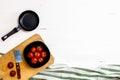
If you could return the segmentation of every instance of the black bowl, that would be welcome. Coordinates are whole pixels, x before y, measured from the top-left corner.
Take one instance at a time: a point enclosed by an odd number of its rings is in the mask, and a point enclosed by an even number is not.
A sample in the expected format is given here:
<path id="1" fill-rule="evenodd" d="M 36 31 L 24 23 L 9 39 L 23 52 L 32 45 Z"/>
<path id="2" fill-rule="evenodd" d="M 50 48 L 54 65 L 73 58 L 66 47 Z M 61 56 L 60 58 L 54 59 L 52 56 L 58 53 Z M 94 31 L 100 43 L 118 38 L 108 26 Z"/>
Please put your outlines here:
<path id="1" fill-rule="evenodd" d="M 33 42 L 26 46 L 23 53 L 24 57 L 26 61 L 31 67 L 36 68 L 40 67 L 44 65 L 49 61 L 50 57 L 50 52 L 46 45 L 42 42 L 40 41 L 37 41 Z M 30 51 L 33 46 L 35 47 L 40 46 L 42 46 L 43 50 L 47 53 L 46 57 L 44 58 L 44 62 L 40 63 L 34 64 L 31 63 L 31 59 L 26 55 L 28 55 L 28 51 L 29 53 Z"/>

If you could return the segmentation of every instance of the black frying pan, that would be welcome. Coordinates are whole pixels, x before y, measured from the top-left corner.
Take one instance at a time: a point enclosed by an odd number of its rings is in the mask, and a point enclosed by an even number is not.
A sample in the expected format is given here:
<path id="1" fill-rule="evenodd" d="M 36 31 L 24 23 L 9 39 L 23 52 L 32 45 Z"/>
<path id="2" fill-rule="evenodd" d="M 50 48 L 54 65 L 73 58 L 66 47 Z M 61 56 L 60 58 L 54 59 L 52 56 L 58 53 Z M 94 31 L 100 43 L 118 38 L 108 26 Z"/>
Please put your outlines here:
<path id="1" fill-rule="evenodd" d="M 27 31 L 32 31 L 33 30 L 38 26 L 39 22 L 39 17 L 34 11 L 28 10 L 26 11 L 24 11 L 24 12 L 20 14 L 18 21 L 19 24 L 18 27 L 16 27 L 11 31 L 0 39 L 4 40 L 3 41 L 7 39 L 8 37 L 22 29 L 26 30 Z"/>

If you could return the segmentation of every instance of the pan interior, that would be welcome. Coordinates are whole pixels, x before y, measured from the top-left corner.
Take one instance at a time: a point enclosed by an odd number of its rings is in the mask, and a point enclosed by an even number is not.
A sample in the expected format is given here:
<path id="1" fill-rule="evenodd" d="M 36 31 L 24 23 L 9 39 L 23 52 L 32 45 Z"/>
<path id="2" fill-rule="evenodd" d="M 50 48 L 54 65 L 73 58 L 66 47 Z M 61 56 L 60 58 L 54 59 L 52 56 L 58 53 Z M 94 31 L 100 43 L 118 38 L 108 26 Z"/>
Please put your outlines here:
<path id="1" fill-rule="evenodd" d="M 32 12 L 27 12 L 23 14 L 22 14 L 19 19 L 19 23 L 21 27 L 25 30 L 29 31 L 33 30 L 37 27 L 39 23 L 39 19 L 37 15 L 38 14 L 36 14 Z"/>

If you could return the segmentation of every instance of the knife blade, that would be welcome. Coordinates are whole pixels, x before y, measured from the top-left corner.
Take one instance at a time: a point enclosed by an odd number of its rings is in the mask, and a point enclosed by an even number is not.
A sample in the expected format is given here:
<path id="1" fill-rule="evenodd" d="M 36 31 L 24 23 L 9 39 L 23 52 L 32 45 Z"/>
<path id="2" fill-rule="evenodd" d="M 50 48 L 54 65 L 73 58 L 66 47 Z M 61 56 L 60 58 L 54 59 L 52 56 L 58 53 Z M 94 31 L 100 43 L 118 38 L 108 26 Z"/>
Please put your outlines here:
<path id="1" fill-rule="evenodd" d="M 22 62 L 22 59 L 20 50 L 15 50 L 14 53 L 15 58 L 16 62 L 16 65 L 17 77 L 19 80 L 21 77 L 21 75 L 20 64 L 18 63 Z"/>

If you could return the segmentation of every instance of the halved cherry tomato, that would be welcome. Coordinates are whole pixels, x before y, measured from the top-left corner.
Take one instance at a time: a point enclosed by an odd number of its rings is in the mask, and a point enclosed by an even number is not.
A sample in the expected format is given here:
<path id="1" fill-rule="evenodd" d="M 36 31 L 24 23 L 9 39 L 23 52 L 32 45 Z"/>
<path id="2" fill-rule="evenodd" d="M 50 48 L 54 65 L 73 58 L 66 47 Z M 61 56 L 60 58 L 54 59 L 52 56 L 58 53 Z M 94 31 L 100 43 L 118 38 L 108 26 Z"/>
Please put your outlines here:
<path id="1" fill-rule="evenodd" d="M 27 56 L 30 58 L 34 57 L 34 54 L 31 52 L 29 52 Z"/>
<path id="2" fill-rule="evenodd" d="M 40 63 L 44 62 L 44 60 L 41 56 L 39 59 L 38 57 L 38 62 Z"/>
<path id="3" fill-rule="evenodd" d="M 41 54 L 41 57 L 44 58 L 48 55 L 47 54 L 44 50 Z"/>
<path id="4" fill-rule="evenodd" d="M 42 46 L 37 46 L 37 51 L 40 52 L 43 50 Z"/>
<path id="5" fill-rule="evenodd" d="M 39 58 L 41 54 L 39 52 L 35 52 L 34 54 L 36 58 Z"/>
<path id="6" fill-rule="evenodd" d="M 34 57 L 31 59 L 31 63 L 34 64 L 36 64 L 38 60 L 36 59 L 38 58 Z"/>
<path id="7" fill-rule="evenodd" d="M 31 50 L 32 52 L 36 52 L 37 49 L 34 47 L 32 47 Z"/>

